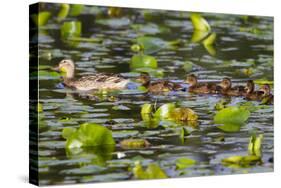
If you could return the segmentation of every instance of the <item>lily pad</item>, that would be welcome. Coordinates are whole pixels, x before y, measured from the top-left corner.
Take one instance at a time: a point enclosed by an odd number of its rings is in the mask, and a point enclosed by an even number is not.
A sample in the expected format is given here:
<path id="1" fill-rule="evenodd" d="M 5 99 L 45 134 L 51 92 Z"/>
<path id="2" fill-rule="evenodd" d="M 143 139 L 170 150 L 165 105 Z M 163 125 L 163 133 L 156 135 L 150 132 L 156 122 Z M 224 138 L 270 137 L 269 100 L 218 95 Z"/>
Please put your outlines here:
<path id="1" fill-rule="evenodd" d="M 136 40 L 137 44 L 139 44 L 144 51 L 145 54 L 151 54 L 156 52 L 168 46 L 168 43 L 160 38 L 155 37 L 143 36 L 142 37 L 138 37 Z"/>
<path id="2" fill-rule="evenodd" d="M 147 140 L 143 139 L 124 139 L 126 140 L 122 140 L 120 143 L 121 147 L 126 148 L 141 148 L 148 147 L 150 144 Z"/>
<path id="3" fill-rule="evenodd" d="M 67 128 L 63 129 L 63 135 L 66 139 L 66 148 L 85 147 L 95 146 L 106 145 L 115 145 L 115 142 L 112 136 L 112 132 L 110 130 L 103 126 L 97 124 L 91 123 L 85 123 L 79 126 L 81 127 L 77 129 L 71 129 Z"/>
<path id="4" fill-rule="evenodd" d="M 82 25 L 80 21 L 72 21 L 68 22 L 64 22 L 62 26 L 61 25 L 60 33 L 61 31 L 61 36 L 63 39 L 67 39 L 73 37 L 80 37 L 82 28 Z"/>
<path id="5" fill-rule="evenodd" d="M 176 169 L 178 170 L 187 168 L 192 166 L 196 164 L 196 161 L 192 159 L 184 157 L 182 158 L 178 158 L 176 161 Z"/>
<path id="6" fill-rule="evenodd" d="M 70 5 L 68 4 L 62 3 L 64 4 L 61 4 L 59 13 L 58 13 L 57 17 L 57 21 L 61 22 L 63 20 L 67 17 L 68 14 L 70 9 Z"/>
<path id="7" fill-rule="evenodd" d="M 168 176 L 166 174 L 157 164 L 153 163 L 149 164 L 146 170 L 143 170 L 143 168 L 139 162 L 137 161 L 134 168 L 133 169 L 133 173 L 135 178 L 138 179 L 161 179 L 168 178 Z"/>
<path id="8" fill-rule="evenodd" d="M 217 124 L 234 124 L 243 125 L 248 119 L 250 115 L 250 112 L 247 110 L 243 108 L 235 106 L 231 106 L 223 109 L 216 113 L 215 117 L 214 118 L 214 122 Z"/>
<path id="9" fill-rule="evenodd" d="M 261 163 L 261 158 L 257 156 L 251 155 L 249 156 L 233 156 L 226 158 L 222 160 L 222 164 L 226 166 L 239 168 L 240 167 L 249 167 L 247 166 L 258 164 L 256 163 Z"/>
<path id="10" fill-rule="evenodd" d="M 172 111 L 176 110 L 175 109 L 175 104 L 173 103 L 168 103 L 164 104 L 158 108 L 156 112 L 154 113 L 154 117 L 162 119 L 169 119 L 171 116 Z"/>
<path id="11" fill-rule="evenodd" d="M 158 65 L 157 60 L 152 56 L 141 54 L 137 54 L 139 55 L 134 55 L 131 59 L 130 66 L 132 69 L 143 68 L 148 68 L 157 69 Z"/>
<path id="12" fill-rule="evenodd" d="M 261 134 L 257 136 L 254 134 L 255 135 L 251 136 L 248 147 L 248 151 L 249 155 L 253 155 L 261 157 L 262 155 L 261 145 L 263 140 L 263 134 Z"/>
<path id="13" fill-rule="evenodd" d="M 35 14 L 31 16 L 32 18 L 32 19 L 36 25 L 40 27 L 41 26 L 42 26 L 46 25 L 51 16 L 51 13 L 47 11 L 43 11 L 41 12 L 37 15 L 38 14 Z"/>
<path id="14" fill-rule="evenodd" d="M 80 15 L 83 11 L 84 9 L 84 5 L 76 4 L 72 5 L 71 4 L 71 8 L 69 14 L 71 16 L 76 16 Z"/>
<path id="15" fill-rule="evenodd" d="M 208 31 L 212 30 L 211 29 L 211 28 L 207 21 L 198 13 L 193 13 L 192 12 L 191 17 L 192 24 L 195 30 Z"/>

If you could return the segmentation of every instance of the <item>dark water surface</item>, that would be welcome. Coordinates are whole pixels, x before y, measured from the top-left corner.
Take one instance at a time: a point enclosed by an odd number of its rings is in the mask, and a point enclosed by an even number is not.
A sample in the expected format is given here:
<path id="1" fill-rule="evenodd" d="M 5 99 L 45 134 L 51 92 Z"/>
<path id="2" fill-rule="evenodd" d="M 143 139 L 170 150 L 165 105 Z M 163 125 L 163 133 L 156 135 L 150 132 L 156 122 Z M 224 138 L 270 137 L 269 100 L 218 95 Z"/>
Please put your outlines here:
<path id="1" fill-rule="evenodd" d="M 40 90 L 39 97 L 44 109 L 40 114 L 39 141 L 39 164 L 40 184 L 62 184 L 86 182 L 99 182 L 134 179 L 130 170 L 134 165 L 135 161 L 140 160 L 144 166 L 152 162 L 157 162 L 166 172 L 169 177 L 178 177 L 216 175 L 255 172 L 268 172 L 273 171 L 273 163 L 268 162 L 273 156 L 273 106 L 253 112 L 245 126 L 241 127 L 240 131 L 233 133 L 227 133 L 217 128 L 213 121 L 213 117 L 215 113 L 214 106 L 222 97 L 217 95 L 196 95 L 185 92 L 172 93 L 163 95 L 141 94 L 133 90 L 126 90 L 114 96 L 120 100 L 111 102 L 107 100 L 108 95 L 98 99 L 86 97 L 67 89 L 60 89 L 55 86 L 62 81 L 47 76 L 40 78 Z M 62 58 L 70 58 L 74 60 L 77 68 L 76 76 L 101 72 L 130 73 L 129 61 L 134 54 L 130 48 L 135 38 L 142 35 L 156 36 L 166 40 L 173 40 L 180 39 L 186 41 L 184 45 L 176 49 L 164 49 L 154 54 L 158 61 L 158 66 L 165 71 L 164 77 L 181 82 L 188 73 L 183 69 L 183 63 L 190 60 L 193 64 L 192 71 L 203 80 L 212 80 L 217 81 L 226 76 L 233 78 L 237 83 L 244 84 L 247 79 L 260 79 L 273 80 L 273 19 L 268 17 L 249 17 L 246 21 L 243 16 L 216 14 L 202 14 L 209 22 L 213 31 L 217 33 L 216 46 L 217 52 L 215 56 L 211 56 L 202 45 L 190 42 L 193 31 L 192 25 L 187 12 L 158 11 L 135 9 L 123 9 L 124 17 L 110 18 L 105 15 L 99 17 L 98 12 L 106 12 L 106 8 L 96 8 L 86 7 L 83 14 L 75 18 L 83 23 L 82 33 L 83 37 L 94 37 L 102 39 L 102 43 L 94 43 L 82 42 L 75 47 L 65 44 L 60 38 L 60 25 L 52 18 L 45 27 L 40 30 L 39 41 L 39 59 L 41 69 L 44 65 L 55 67 Z M 121 140 L 127 138 L 145 138 L 153 145 L 144 149 L 123 149 L 117 144 L 115 149 L 101 150 L 97 148 L 87 148 L 71 150 L 65 150 L 65 141 L 60 134 L 64 127 L 77 127 L 84 122 L 95 122 L 110 128 L 117 143 Z M 192 133 L 182 142 L 175 128 L 167 126 L 159 126 L 155 128 L 147 128 L 142 121 L 140 113 L 141 105 L 148 102 L 154 103 L 157 99 L 158 105 L 168 102 L 177 102 L 180 106 L 192 108 L 199 115 L 199 122 L 197 130 L 192 128 Z M 263 164 L 252 166 L 248 168 L 231 168 L 221 165 L 221 159 L 234 155 L 247 155 L 247 148 L 249 139 L 253 130 L 264 134 L 263 151 Z M 180 157 L 188 157 L 196 160 L 198 164 L 183 170 L 175 170 L 175 160 Z M 230 105 L 234 105 L 245 100 L 239 97 L 233 97 Z M 141 29 L 136 29 L 136 24 L 141 24 Z M 246 70 L 251 70 L 252 74 L 246 74 Z M 219 140 L 223 135 L 224 141 Z M 258 105 L 258 101 L 253 104 Z"/>

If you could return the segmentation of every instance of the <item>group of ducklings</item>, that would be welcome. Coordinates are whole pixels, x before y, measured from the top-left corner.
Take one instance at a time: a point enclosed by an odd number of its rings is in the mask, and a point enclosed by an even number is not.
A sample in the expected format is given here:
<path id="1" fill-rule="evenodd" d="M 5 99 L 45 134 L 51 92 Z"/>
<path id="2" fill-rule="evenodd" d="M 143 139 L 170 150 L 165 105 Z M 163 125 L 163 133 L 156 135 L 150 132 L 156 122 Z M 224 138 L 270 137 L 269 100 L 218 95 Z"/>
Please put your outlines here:
<path id="1" fill-rule="evenodd" d="M 198 82 L 197 77 L 193 74 L 189 74 L 184 82 L 189 84 L 188 91 L 193 93 L 202 94 L 221 94 L 227 96 L 242 96 L 249 100 L 254 100 L 261 101 L 267 98 L 267 103 L 273 103 L 273 95 L 271 94 L 270 87 L 268 84 L 263 85 L 259 90 L 255 91 L 255 83 L 251 80 L 247 81 L 246 86 L 240 86 L 240 85 L 232 87 L 231 79 L 225 77 L 219 84 L 208 82 Z M 75 63 L 71 60 L 66 59 L 61 61 L 55 69 L 56 70 L 64 73 L 63 80 L 64 84 L 69 87 L 82 91 L 98 90 L 107 89 L 111 89 L 118 90 L 125 89 L 130 80 L 125 78 L 119 74 L 114 74 L 96 73 L 93 75 L 84 76 L 78 79 L 75 78 Z M 146 87 L 148 91 L 152 93 L 156 93 L 170 91 L 177 91 L 184 90 L 183 85 L 167 80 L 151 81 L 148 73 L 142 73 L 136 80 Z"/>
<path id="2" fill-rule="evenodd" d="M 245 86 L 240 85 L 234 86 L 232 86 L 232 82 L 230 78 L 223 78 L 221 82 L 219 84 L 206 82 L 202 83 L 198 83 L 197 78 L 194 74 L 192 74 L 187 77 L 186 82 L 190 84 L 189 88 L 189 92 L 201 94 L 221 94 L 227 96 L 240 96 L 244 97 L 249 100 L 254 100 L 261 101 L 265 99 L 266 99 L 266 103 L 268 103 L 272 104 L 273 102 L 273 96 L 271 93 L 270 85 L 266 84 L 262 85 L 259 89 L 255 91 L 255 85 L 253 80 L 248 80 Z"/>

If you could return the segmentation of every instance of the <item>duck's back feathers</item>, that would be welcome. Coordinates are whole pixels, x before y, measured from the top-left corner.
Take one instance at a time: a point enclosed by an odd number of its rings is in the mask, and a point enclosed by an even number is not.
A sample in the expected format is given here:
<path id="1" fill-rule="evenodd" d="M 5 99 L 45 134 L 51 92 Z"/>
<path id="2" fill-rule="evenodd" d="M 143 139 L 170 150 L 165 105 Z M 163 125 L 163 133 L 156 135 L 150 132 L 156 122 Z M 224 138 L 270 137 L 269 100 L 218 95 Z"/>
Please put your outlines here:
<path id="1" fill-rule="evenodd" d="M 76 80 L 66 83 L 69 87 L 73 87 L 79 90 L 84 91 L 92 90 L 109 89 L 124 89 L 128 83 L 130 81 L 129 80 L 124 78 L 120 75 L 119 74 L 115 74 L 109 73 L 111 74 L 100 73 L 96 73 L 98 74 L 92 75 L 84 76 Z"/>

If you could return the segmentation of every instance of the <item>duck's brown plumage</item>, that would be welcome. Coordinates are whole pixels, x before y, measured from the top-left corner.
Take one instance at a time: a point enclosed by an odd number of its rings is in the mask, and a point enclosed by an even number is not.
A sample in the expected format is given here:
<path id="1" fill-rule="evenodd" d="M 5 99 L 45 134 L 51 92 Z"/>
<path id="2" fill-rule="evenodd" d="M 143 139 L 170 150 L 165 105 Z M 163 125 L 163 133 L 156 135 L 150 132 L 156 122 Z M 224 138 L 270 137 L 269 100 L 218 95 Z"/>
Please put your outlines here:
<path id="1" fill-rule="evenodd" d="M 176 91 L 183 89 L 180 84 L 178 84 L 171 82 L 167 80 L 161 80 L 153 82 L 151 82 L 149 74 L 145 73 L 141 73 L 141 74 L 137 80 L 142 83 L 143 86 L 147 88 L 149 92 L 157 93 L 161 92 Z"/>
<path id="2" fill-rule="evenodd" d="M 186 82 L 190 85 L 188 91 L 189 89 L 189 92 L 200 94 L 215 94 L 220 93 L 221 89 L 221 87 L 215 83 L 198 83 L 197 77 L 193 74 L 189 74 L 191 75 L 188 75 L 185 82 Z"/>
<path id="3" fill-rule="evenodd" d="M 66 86 L 77 89 L 77 90 L 86 91 L 92 90 L 109 89 L 124 89 L 130 80 L 123 78 L 120 74 L 106 73 L 96 73 L 93 75 L 84 76 L 80 78 L 76 79 L 74 77 L 74 73 L 75 67 L 74 63 L 70 60 L 62 60 L 59 64 L 59 65 L 57 69 L 61 71 L 65 72 L 65 76 L 63 77 L 64 83 Z"/>
<path id="4" fill-rule="evenodd" d="M 243 86 L 236 86 L 232 87 L 232 83 L 230 79 L 228 78 L 223 78 L 223 79 L 220 84 L 220 85 L 222 89 L 221 90 L 221 94 L 229 96 L 243 96 L 245 92 L 245 87 Z"/>

